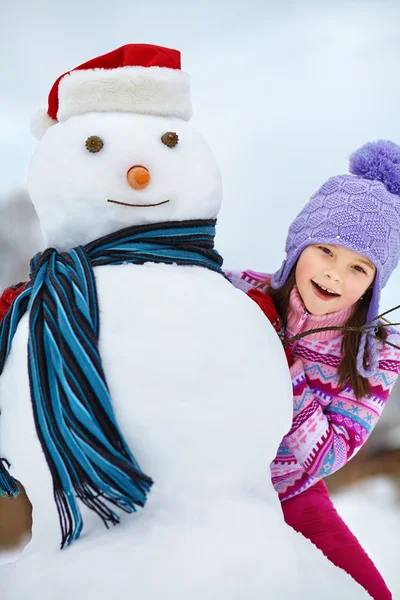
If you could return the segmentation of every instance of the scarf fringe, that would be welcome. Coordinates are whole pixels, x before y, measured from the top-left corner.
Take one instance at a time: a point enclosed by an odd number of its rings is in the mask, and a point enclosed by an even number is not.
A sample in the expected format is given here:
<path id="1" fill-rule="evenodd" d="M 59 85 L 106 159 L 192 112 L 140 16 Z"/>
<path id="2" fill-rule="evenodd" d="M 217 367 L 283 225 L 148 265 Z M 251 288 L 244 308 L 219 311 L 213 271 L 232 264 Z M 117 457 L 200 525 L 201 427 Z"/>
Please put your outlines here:
<path id="1" fill-rule="evenodd" d="M 14 498 L 18 495 L 20 491 L 17 484 L 16 480 L 9 474 L 8 470 L 6 470 L 10 468 L 10 463 L 4 458 L 0 458 L 0 495 L 3 497 Z M 6 469 L 4 463 L 8 464 Z"/>

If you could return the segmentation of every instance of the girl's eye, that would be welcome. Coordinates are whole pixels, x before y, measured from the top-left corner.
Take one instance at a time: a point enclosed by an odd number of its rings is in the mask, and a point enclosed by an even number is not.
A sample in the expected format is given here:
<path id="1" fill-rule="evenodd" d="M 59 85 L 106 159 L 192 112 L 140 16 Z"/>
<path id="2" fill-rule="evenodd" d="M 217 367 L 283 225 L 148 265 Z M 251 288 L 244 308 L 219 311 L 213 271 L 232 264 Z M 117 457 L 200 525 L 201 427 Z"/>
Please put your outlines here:
<path id="1" fill-rule="evenodd" d="M 319 246 L 319 249 L 323 251 L 322 252 L 326 254 L 331 255 L 331 251 L 328 249 L 330 248 Z"/>
<path id="2" fill-rule="evenodd" d="M 355 265 L 354 268 L 356 271 L 366 274 L 366 272 L 361 266 L 357 265 Z"/>

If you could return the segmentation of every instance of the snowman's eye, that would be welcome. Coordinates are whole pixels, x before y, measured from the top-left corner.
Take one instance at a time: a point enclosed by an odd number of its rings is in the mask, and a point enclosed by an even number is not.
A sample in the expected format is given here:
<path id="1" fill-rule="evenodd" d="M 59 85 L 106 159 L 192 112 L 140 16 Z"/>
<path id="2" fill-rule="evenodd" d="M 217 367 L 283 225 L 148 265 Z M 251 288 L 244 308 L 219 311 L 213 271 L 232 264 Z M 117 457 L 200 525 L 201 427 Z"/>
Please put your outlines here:
<path id="1" fill-rule="evenodd" d="M 162 143 L 171 148 L 176 146 L 178 143 L 179 139 L 178 135 L 174 132 L 167 132 L 162 135 L 161 139 Z"/>
<path id="2" fill-rule="evenodd" d="M 87 138 L 85 145 L 87 150 L 92 153 L 96 153 L 100 151 L 103 148 L 104 144 L 101 138 L 97 136 L 91 136 Z"/>

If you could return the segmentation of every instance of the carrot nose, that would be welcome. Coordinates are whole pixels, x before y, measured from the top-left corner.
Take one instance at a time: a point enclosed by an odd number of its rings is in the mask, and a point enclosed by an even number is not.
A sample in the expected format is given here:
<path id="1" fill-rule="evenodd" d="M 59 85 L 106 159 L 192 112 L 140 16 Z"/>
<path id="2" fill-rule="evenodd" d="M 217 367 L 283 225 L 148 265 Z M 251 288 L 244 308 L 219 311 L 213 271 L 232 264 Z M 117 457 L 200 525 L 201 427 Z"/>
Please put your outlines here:
<path id="1" fill-rule="evenodd" d="M 137 190 L 144 189 L 149 183 L 151 178 L 150 173 L 146 167 L 140 166 L 134 166 L 129 169 L 127 173 L 127 179 L 128 183 L 132 188 Z"/>

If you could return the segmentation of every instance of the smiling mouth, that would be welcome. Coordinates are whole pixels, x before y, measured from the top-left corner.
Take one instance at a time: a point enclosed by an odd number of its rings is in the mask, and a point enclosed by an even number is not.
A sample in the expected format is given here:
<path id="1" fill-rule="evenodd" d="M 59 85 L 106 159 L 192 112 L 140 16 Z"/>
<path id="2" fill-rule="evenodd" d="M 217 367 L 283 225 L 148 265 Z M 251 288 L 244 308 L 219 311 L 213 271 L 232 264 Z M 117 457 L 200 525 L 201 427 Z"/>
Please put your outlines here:
<path id="1" fill-rule="evenodd" d="M 326 297 L 329 298 L 335 298 L 340 297 L 340 294 L 333 292 L 328 291 L 324 289 L 318 284 L 312 280 L 311 281 L 312 285 L 313 283 L 313 287 L 317 289 L 319 293 L 320 293 Z"/>
<path id="2" fill-rule="evenodd" d="M 166 200 L 158 203 L 148 204 L 135 204 L 118 201 L 110 199 L 107 199 L 107 202 L 113 203 L 125 206 L 134 207 L 154 207 L 159 206 L 165 204 L 169 202 L 169 200 Z"/>

